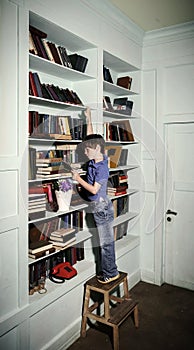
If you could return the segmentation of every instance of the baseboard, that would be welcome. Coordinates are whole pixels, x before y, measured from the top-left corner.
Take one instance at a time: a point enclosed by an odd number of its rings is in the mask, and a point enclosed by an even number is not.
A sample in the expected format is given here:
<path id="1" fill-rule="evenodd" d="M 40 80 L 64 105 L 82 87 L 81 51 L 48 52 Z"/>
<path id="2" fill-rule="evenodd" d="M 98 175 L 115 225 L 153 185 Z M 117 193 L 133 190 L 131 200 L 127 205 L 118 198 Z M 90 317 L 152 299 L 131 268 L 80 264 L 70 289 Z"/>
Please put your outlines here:
<path id="1" fill-rule="evenodd" d="M 154 284 L 155 282 L 155 276 L 153 271 L 149 270 L 147 270 L 141 269 L 141 280 L 144 282 L 150 283 Z"/>
<path id="2" fill-rule="evenodd" d="M 128 276 L 128 282 L 129 290 L 135 286 L 141 279 L 141 276 L 140 269 L 137 270 L 133 273 L 129 275 Z"/>

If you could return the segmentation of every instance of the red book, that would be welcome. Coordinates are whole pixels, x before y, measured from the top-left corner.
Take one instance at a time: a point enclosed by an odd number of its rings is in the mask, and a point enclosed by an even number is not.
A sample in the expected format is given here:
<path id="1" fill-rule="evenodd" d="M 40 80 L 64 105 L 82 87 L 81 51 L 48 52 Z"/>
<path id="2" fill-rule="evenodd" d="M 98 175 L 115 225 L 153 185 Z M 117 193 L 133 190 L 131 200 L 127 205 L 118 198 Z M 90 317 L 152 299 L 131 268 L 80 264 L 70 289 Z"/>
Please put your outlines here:
<path id="1" fill-rule="evenodd" d="M 30 71 L 29 74 L 29 81 L 30 89 L 32 92 L 33 96 L 39 97 L 38 96 L 38 94 L 34 79 L 33 73 Z"/>

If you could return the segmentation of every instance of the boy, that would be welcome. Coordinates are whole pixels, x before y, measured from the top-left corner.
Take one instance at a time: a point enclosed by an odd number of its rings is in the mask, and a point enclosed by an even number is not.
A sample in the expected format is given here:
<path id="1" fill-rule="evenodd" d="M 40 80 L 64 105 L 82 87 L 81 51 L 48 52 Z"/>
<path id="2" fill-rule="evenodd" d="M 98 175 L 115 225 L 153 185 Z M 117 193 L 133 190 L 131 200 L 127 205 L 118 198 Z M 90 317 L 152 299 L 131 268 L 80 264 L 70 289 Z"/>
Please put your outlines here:
<path id="1" fill-rule="evenodd" d="M 106 193 L 107 191 L 107 183 L 109 175 L 108 162 L 108 157 L 104 154 L 105 142 L 102 136 L 98 134 L 88 134 L 83 142 L 84 153 L 89 159 L 86 175 L 86 181 L 75 171 L 73 171 L 73 179 L 77 181 L 85 190 L 85 192 L 96 226 L 98 230 L 101 254 L 101 265 L 102 273 L 97 276 L 98 282 L 105 284 L 113 281 L 120 277 L 119 275 L 115 261 L 115 249 L 114 236 L 112 224 L 114 219 L 113 205 Z"/>

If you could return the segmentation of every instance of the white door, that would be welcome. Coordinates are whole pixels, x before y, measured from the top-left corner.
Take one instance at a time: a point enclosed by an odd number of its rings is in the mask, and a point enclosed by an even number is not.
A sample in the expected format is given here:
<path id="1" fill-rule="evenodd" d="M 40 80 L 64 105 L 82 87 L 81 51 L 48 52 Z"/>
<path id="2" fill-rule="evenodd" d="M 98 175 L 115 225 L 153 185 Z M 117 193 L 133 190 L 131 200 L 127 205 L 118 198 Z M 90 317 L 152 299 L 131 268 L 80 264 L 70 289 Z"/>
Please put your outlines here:
<path id="1" fill-rule="evenodd" d="M 165 130 L 166 144 L 168 156 L 167 167 L 167 187 L 166 208 L 174 213 L 166 214 L 165 227 L 165 241 L 164 278 L 167 283 L 194 290 L 194 123 L 178 123 L 176 124 L 169 124 L 165 126 Z"/>

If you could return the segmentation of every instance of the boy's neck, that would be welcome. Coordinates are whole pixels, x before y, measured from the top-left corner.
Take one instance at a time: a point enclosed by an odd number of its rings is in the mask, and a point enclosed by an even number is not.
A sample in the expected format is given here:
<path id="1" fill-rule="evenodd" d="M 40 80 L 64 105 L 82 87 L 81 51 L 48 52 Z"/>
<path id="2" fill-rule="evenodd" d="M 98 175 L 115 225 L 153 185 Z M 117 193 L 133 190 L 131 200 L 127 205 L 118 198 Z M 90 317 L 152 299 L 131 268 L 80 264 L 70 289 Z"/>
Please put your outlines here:
<path id="1" fill-rule="evenodd" d="M 95 158 L 94 160 L 96 164 L 97 163 L 103 160 L 104 159 L 104 155 L 101 153 L 99 153 Z"/>

